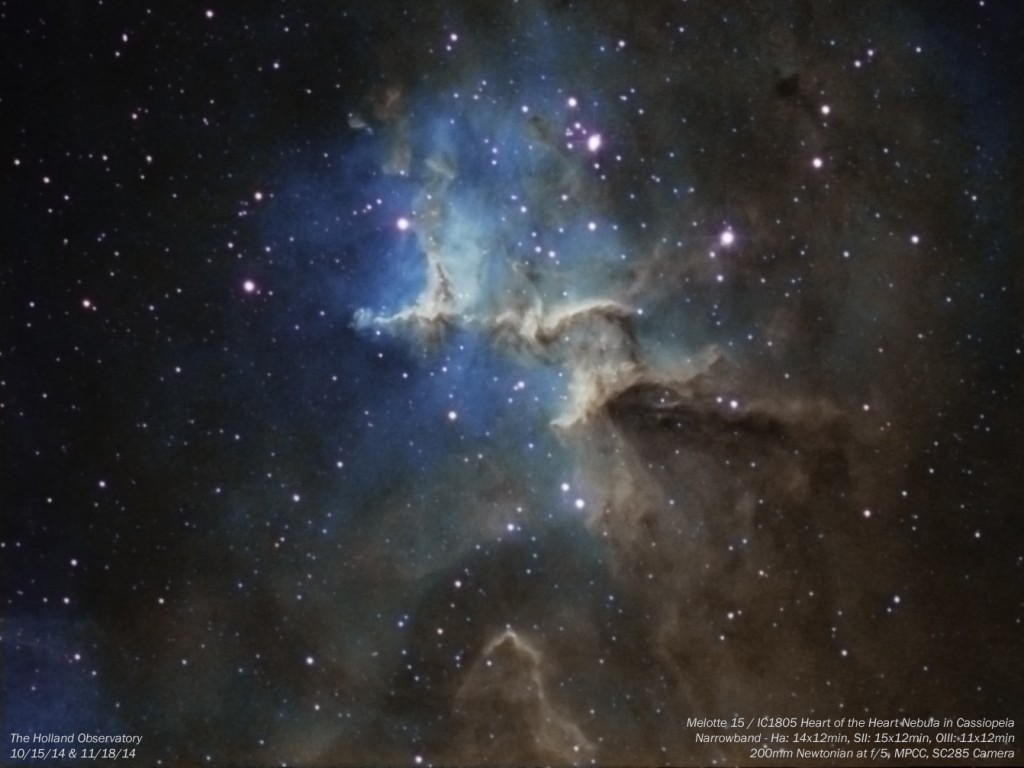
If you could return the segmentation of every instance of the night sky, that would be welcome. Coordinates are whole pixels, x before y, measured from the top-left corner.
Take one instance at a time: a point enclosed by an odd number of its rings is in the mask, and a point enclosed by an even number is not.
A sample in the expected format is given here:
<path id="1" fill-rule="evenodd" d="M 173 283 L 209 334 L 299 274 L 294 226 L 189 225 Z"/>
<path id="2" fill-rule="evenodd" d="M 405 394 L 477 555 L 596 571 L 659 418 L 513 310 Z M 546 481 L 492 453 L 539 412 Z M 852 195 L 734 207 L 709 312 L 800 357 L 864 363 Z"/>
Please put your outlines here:
<path id="1" fill-rule="evenodd" d="M 0 373 L 3 747 L 10 731 L 139 733 L 145 765 L 696 764 L 745 762 L 742 749 L 696 744 L 685 718 L 742 715 L 1024 717 L 1024 184 L 1024 8 L 1013 2 L 391 2 L 142 3 L 82 1 L 1 4 L 2 223 Z"/>

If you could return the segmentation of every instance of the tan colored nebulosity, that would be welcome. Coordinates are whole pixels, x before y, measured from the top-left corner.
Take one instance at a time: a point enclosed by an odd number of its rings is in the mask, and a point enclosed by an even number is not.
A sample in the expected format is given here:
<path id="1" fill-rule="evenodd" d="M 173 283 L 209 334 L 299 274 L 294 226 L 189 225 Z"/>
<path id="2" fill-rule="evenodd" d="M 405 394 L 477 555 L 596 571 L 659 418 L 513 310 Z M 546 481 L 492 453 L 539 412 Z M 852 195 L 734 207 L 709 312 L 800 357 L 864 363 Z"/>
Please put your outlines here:
<path id="1" fill-rule="evenodd" d="M 461 733 L 456 742 L 462 746 L 461 759 L 477 764 L 582 764 L 594 757 L 594 747 L 571 718 L 551 700 L 541 651 L 513 630 L 508 629 L 489 641 L 467 673 L 455 696 L 455 713 L 461 724 Z"/>

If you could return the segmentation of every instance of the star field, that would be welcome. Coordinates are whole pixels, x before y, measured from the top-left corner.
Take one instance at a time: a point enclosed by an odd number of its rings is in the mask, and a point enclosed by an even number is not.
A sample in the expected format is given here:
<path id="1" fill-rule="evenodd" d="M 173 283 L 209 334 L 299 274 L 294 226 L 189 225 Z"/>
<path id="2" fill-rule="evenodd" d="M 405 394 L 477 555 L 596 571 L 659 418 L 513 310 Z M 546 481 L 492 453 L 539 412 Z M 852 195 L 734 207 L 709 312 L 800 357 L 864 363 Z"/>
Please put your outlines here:
<path id="1" fill-rule="evenodd" d="M 1022 14 L 1014 3 L 509 2 L 3 6 L 3 237 L 0 423 L 4 437 L 1 544 L 4 732 L 140 732 L 145 762 L 164 765 L 706 765 L 750 762 L 731 746 L 696 743 L 686 718 L 747 716 L 1010 717 L 1022 721 L 1024 282 L 1020 258 Z"/>

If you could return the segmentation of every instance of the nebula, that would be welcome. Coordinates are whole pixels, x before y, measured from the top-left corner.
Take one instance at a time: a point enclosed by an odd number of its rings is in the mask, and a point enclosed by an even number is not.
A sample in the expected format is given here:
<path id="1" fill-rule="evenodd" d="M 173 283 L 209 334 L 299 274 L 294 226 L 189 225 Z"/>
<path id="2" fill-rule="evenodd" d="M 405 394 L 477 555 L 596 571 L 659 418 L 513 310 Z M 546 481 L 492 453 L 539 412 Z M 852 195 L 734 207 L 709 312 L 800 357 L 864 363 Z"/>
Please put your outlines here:
<path id="1" fill-rule="evenodd" d="M 603 2 L 304 3 L 281 9 L 105 9 L 102 13 L 12 12 L 9 270 L 11 341 L 1 352 L 12 373 L 0 378 L 9 483 L 4 486 L 4 728 L 9 732 L 139 734 L 146 763 L 233 765 L 760 765 L 738 743 L 699 738 L 694 721 L 799 717 L 1023 718 L 1020 655 L 1022 290 L 1019 138 L 1019 12 L 994 4 Z"/>

